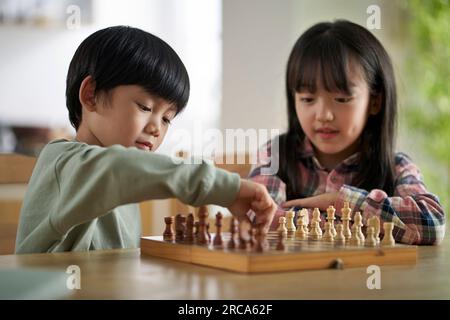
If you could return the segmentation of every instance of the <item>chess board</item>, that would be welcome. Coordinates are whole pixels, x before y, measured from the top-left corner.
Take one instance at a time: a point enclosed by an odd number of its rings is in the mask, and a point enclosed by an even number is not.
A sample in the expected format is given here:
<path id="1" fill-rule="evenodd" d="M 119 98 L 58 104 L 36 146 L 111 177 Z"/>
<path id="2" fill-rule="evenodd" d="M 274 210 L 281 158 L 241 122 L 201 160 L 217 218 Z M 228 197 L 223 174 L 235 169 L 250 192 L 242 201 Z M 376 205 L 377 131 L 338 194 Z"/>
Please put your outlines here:
<path id="1" fill-rule="evenodd" d="M 268 233 L 269 250 L 262 252 L 256 252 L 250 249 L 227 249 L 227 243 L 230 237 L 229 233 L 223 233 L 224 244 L 222 248 L 215 247 L 211 244 L 203 246 L 195 244 L 176 243 L 175 241 L 164 241 L 162 236 L 141 237 L 141 254 L 165 258 L 182 262 L 190 263 L 232 271 L 246 273 L 260 273 L 337 268 L 366 267 L 373 264 L 378 265 L 394 265 L 415 264 L 417 260 L 417 246 L 397 244 L 393 246 L 378 246 L 374 247 L 356 246 L 347 244 L 343 245 L 336 242 L 327 242 L 323 240 L 300 240 L 290 236 L 285 241 L 285 248 L 282 252 L 276 250 L 278 240 L 276 232 Z"/>

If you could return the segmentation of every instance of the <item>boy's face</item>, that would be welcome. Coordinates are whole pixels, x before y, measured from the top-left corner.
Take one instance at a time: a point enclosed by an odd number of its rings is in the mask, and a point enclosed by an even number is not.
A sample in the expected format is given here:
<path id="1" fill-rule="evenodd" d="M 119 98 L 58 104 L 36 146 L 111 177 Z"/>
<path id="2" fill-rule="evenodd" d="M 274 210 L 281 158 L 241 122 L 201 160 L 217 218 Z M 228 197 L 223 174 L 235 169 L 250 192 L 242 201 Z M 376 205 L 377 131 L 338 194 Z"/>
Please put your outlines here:
<path id="1" fill-rule="evenodd" d="M 76 137 L 81 141 L 106 147 L 116 144 L 122 145 L 126 147 L 136 147 L 142 150 L 149 151 L 155 151 L 161 144 L 166 134 L 171 121 L 176 115 L 176 107 L 163 99 L 148 93 L 141 87 L 137 85 L 125 85 L 116 87 L 106 94 L 99 94 L 92 105 L 85 105 L 82 100 L 83 109 L 82 120 Z"/>

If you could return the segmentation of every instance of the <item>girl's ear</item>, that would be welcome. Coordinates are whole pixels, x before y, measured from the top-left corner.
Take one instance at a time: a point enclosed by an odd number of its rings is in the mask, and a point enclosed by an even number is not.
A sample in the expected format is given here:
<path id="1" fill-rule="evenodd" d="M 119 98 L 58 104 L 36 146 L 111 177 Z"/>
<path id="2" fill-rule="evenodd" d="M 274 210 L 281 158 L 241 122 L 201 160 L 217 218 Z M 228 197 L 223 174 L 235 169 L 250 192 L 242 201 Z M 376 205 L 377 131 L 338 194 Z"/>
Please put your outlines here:
<path id="1" fill-rule="evenodd" d="M 371 96 L 369 108 L 369 111 L 370 115 L 375 115 L 379 113 L 380 112 L 382 103 L 381 94 L 377 94 L 379 95 L 375 95 Z"/>
<path id="2" fill-rule="evenodd" d="M 81 105 L 87 109 L 89 111 L 95 111 L 96 109 L 95 87 L 95 82 L 91 76 L 90 75 L 83 79 L 83 80 L 80 86 L 79 93 L 79 98 Z"/>

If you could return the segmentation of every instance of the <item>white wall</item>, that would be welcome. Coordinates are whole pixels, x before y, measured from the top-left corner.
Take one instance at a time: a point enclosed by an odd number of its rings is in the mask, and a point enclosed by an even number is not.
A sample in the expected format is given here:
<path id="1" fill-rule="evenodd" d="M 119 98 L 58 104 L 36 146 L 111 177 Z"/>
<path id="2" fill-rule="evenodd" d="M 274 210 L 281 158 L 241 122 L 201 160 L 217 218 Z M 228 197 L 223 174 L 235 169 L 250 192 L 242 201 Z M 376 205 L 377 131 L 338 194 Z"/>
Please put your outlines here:
<path id="1" fill-rule="evenodd" d="M 191 132 L 197 125 L 206 128 L 219 127 L 221 86 L 221 0 L 131 0 L 125 1 L 93 0 L 93 24 L 74 30 L 61 27 L 36 28 L 32 27 L 0 26 L 0 123 L 11 125 L 29 125 L 36 126 L 69 127 L 69 123 L 65 104 L 65 79 L 70 61 L 76 49 L 83 39 L 96 30 L 109 26 L 123 24 L 141 28 L 162 38 L 172 46 L 184 62 L 189 73 L 191 82 L 191 95 L 186 111 L 176 119 L 160 151 L 164 153 L 171 153 L 174 147 L 189 149 L 190 147 L 173 139 L 171 133 L 181 129 Z"/>

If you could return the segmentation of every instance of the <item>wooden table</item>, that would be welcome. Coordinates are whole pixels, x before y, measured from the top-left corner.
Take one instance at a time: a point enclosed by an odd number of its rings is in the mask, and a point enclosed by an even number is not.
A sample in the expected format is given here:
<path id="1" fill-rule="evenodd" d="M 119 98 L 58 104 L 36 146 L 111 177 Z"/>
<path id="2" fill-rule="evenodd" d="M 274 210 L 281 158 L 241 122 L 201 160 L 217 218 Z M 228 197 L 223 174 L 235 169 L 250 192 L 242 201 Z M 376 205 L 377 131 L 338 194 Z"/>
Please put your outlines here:
<path id="1" fill-rule="evenodd" d="M 450 243 L 448 236 L 442 245 L 433 247 L 419 247 L 417 266 L 381 266 L 381 289 L 368 290 L 366 283 L 369 275 L 366 268 L 275 273 L 246 275 L 146 256 L 140 256 L 140 249 L 112 250 L 77 253 L 37 254 L 0 256 L 0 273 L 7 269 L 38 268 L 50 270 L 68 277 L 65 273 L 68 265 L 79 265 L 81 272 L 81 290 L 68 290 L 65 298 L 74 299 L 292 299 L 450 299 Z M 0 291 L 10 289 L 1 287 Z"/>

